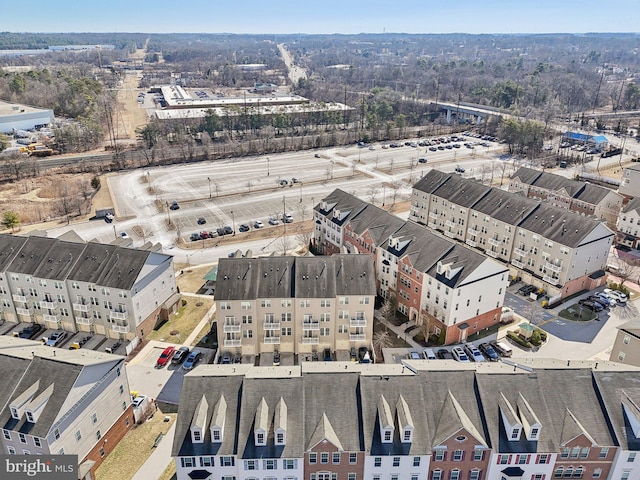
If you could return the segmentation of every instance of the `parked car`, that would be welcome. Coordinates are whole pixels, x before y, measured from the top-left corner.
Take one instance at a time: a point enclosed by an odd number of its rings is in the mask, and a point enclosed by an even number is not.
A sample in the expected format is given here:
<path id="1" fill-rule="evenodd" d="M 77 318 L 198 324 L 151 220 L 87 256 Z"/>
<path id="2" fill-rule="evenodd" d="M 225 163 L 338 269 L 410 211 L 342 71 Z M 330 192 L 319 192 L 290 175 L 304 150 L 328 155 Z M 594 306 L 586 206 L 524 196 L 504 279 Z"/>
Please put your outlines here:
<path id="1" fill-rule="evenodd" d="M 240 364 L 242 361 L 242 357 L 241 353 L 237 352 L 236 352 L 233 359 L 233 363 L 236 364 Z"/>
<path id="2" fill-rule="evenodd" d="M 198 225 L 202 225 L 207 223 L 205 218 L 203 217 L 199 217 L 197 221 Z"/>
<path id="3" fill-rule="evenodd" d="M 512 353 L 512 350 L 507 344 L 503 342 L 491 341 L 490 344 L 498 354 L 502 357 L 511 357 Z"/>
<path id="4" fill-rule="evenodd" d="M 67 333 L 64 331 L 56 331 L 49 336 L 46 342 L 46 345 L 55 347 L 59 346 L 62 342 L 67 336 Z"/>
<path id="5" fill-rule="evenodd" d="M 609 301 L 609 307 L 616 306 L 619 300 L 618 297 L 611 295 L 607 293 L 602 293 L 601 295 Z"/>
<path id="6" fill-rule="evenodd" d="M 479 349 L 485 356 L 487 358 L 491 361 L 498 361 L 500 357 L 498 353 L 495 350 L 489 343 L 483 343 L 479 345 Z"/>
<path id="7" fill-rule="evenodd" d="M 241 224 L 239 227 L 239 232 L 248 232 L 250 229 L 249 225 L 245 224 Z"/>
<path id="8" fill-rule="evenodd" d="M 224 234 L 227 235 L 235 233 L 231 226 L 227 226 L 229 225 L 223 227 L 224 229 Z"/>
<path id="9" fill-rule="evenodd" d="M 455 167 L 455 172 L 458 173 L 464 173 L 465 171 L 466 170 L 462 167 L 458 166 Z M 450 147 L 450 145 L 447 145 L 447 147 Z"/>
<path id="10" fill-rule="evenodd" d="M 273 217 L 271 218 L 270 218 L 268 223 L 271 225 L 279 225 L 279 220 L 277 218 Z"/>
<path id="11" fill-rule="evenodd" d="M 256 229 L 263 228 L 264 226 L 263 222 L 259 220 L 258 220 L 254 222 L 253 228 Z"/>
<path id="12" fill-rule="evenodd" d="M 222 356 L 220 362 L 220 364 L 231 364 L 232 360 L 231 354 L 229 352 L 225 352 Z"/>
<path id="13" fill-rule="evenodd" d="M 201 233 L 199 234 L 202 239 L 206 239 L 209 238 L 209 235 L 207 231 L 201 231 L 203 232 L 199 232 Z"/>
<path id="14" fill-rule="evenodd" d="M 178 210 L 180 208 L 179 205 L 177 201 L 173 201 L 170 206 L 170 210 Z"/>
<path id="15" fill-rule="evenodd" d="M 34 324 L 28 326 L 22 329 L 17 335 L 18 337 L 23 338 L 32 339 L 42 330 L 42 326 L 38 324 L 34 323 Z"/>
<path id="16" fill-rule="evenodd" d="M 437 150 L 438 149 L 434 146 L 430 146 L 432 147 L 429 147 L 429 151 L 436 152 Z"/>
<path id="17" fill-rule="evenodd" d="M 418 159 L 418 163 L 427 163 L 427 159 L 423 157 L 422 157 Z"/>
<path id="18" fill-rule="evenodd" d="M 605 287 L 604 292 L 609 296 L 613 296 L 618 302 L 619 303 L 626 303 L 627 299 L 627 296 L 623 293 L 617 290 L 614 290 L 606 288 Z"/>
<path id="19" fill-rule="evenodd" d="M 424 349 L 422 353 L 424 359 L 431 360 L 436 360 L 437 358 L 435 354 L 432 349 L 428 348 L 426 349 Z"/>
<path id="20" fill-rule="evenodd" d="M 581 299 L 578 303 L 584 307 L 596 312 L 602 311 L 604 308 L 602 305 L 597 302 L 594 302 L 590 300 L 585 299 Z"/>
<path id="21" fill-rule="evenodd" d="M 172 364 L 176 365 L 180 364 L 185 361 L 190 352 L 190 351 L 189 347 L 183 346 L 178 349 L 173 356 L 174 357 L 170 360 Z"/>
<path id="22" fill-rule="evenodd" d="M 592 298 L 599 303 L 600 303 L 605 307 L 611 307 L 611 301 L 607 298 L 605 294 L 597 294 L 590 297 L 589 296 L 590 300 Z"/>
<path id="23" fill-rule="evenodd" d="M 105 216 L 105 222 L 107 223 L 111 223 L 114 219 L 114 215 L 111 213 L 107 213 Z"/>
<path id="24" fill-rule="evenodd" d="M 175 347 L 171 346 L 167 346 L 162 352 L 157 360 L 156 364 L 156 368 L 161 368 L 165 366 L 171 359 L 175 353 Z"/>
<path id="25" fill-rule="evenodd" d="M 419 360 L 421 359 L 420 354 L 416 351 L 411 351 L 407 356 L 408 359 L 415 360 Z"/>
<path id="26" fill-rule="evenodd" d="M 451 353 L 446 349 L 442 348 L 437 351 L 436 356 L 440 359 L 453 359 L 453 357 Z"/>
<path id="27" fill-rule="evenodd" d="M 464 349 L 467 354 L 472 361 L 477 362 L 483 362 L 486 360 L 483 355 L 480 351 L 475 345 L 471 344 L 465 344 Z"/>
<path id="28" fill-rule="evenodd" d="M 79 349 L 91 339 L 91 336 L 85 336 L 74 342 L 73 341 L 71 345 L 68 349 Z"/>
<path id="29" fill-rule="evenodd" d="M 133 399 L 132 403 L 134 408 L 136 408 L 143 404 L 144 401 L 146 400 L 147 396 L 143 395 L 138 395 Z"/>
<path id="30" fill-rule="evenodd" d="M 190 236 L 190 240 L 192 241 L 196 241 L 201 240 L 201 237 L 199 233 L 192 233 Z"/>
<path id="31" fill-rule="evenodd" d="M 225 229 L 222 227 L 218 227 L 216 231 L 219 237 L 220 236 L 224 236 L 225 234 Z"/>
<path id="32" fill-rule="evenodd" d="M 113 344 L 105 348 L 105 351 L 108 353 L 115 353 L 120 346 L 121 346 L 121 342 L 114 342 Z"/>
<path id="33" fill-rule="evenodd" d="M 451 354 L 456 361 L 463 363 L 470 363 L 470 361 L 467 355 L 461 347 L 457 346 L 451 349 Z"/>
<path id="34" fill-rule="evenodd" d="M 518 289 L 518 293 L 525 296 L 529 296 L 532 293 L 538 289 L 535 286 L 531 285 L 524 285 Z"/>
<path id="35" fill-rule="evenodd" d="M 273 365 L 275 366 L 279 366 L 280 364 L 280 355 L 279 351 L 274 351 L 273 360 Z"/>
<path id="36" fill-rule="evenodd" d="M 188 356 L 184 362 L 183 367 L 183 369 L 188 370 L 190 370 L 194 368 L 197 362 L 201 360 L 202 354 L 201 350 L 195 349 L 188 354 Z"/>
<path id="37" fill-rule="evenodd" d="M 288 180 L 284 179 L 282 179 L 281 181 L 280 179 L 279 185 L 284 187 L 284 186 L 288 185 Z"/>
<path id="38" fill-rule="evenodd" d="M 291 214 L 289 213 L 285 213 L 282 217 L 282 221 L 285 223 L 293 223 L 293 218 Z"/>

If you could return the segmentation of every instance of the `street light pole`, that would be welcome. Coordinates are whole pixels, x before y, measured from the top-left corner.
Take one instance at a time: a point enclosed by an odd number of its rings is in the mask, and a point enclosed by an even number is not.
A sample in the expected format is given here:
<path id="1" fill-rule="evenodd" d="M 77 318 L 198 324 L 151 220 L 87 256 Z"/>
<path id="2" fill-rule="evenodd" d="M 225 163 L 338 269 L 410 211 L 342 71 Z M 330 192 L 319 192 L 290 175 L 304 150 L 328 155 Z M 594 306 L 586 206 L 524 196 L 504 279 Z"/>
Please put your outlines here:
<path id="1" fill-rule="evenodd" d="M 170 208 L 167 200 L 166 202 L 167 211 L 168 221 L 168 225 L 170 228 L 171 224 L 170 213 Z"/>
<path id="2" fill-rule="evenodd" d="M 303 182 L 300 182 L 300 202 L 301 204 L 303 200 L 302 199 L 302 190 Z"/>
<path id="3" fill-rule="evenodd" d="M 383 200 L 382 204 L 383 208 L 385 206 L 386 196 L 386 186 L 383 182 Z"/>
<path id="4" fill-rule="evenodd" d="M 235 218 L 234 213 L 232 210 L 231 212 L 233 228 L 233 235 L 231 236 L 235 236 Z"/>
<path id="5" fill-rule="evenodd" d="M 267 176 L 270 176 L 270 169 L 269 164 L 270 160 L 269 157 L 266 158 L 267 162 Z"/>
<path id="6" fill-rule="evenodd" d="M 211 188 L 211 181 L 210 177 L 207 177 L 208 182 L 209 194 L 209 199 L 213 198 L 212 197 Z"/>
<path id="7" fill-rule="evenodd" d="M 283 194 L 283 214 L 282 218 L 283 224 L 283 235 L 286 235 L 286 198 Z"/>

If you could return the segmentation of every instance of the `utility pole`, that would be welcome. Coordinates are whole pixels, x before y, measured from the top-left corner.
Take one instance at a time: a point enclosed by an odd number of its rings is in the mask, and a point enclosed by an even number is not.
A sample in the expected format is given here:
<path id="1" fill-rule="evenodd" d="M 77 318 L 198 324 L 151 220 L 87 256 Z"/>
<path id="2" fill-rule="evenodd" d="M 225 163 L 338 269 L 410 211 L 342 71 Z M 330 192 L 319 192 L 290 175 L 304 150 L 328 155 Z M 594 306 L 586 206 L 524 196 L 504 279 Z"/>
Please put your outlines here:
<path id="1" fill-rule="evenodd" d="M 283 236 L 287 235 L 286 234 L 286 198 L 283 194 L 283 214 L 282 218 L 283 224 Z"/>
<path id="2" fill-rule="evenodd" d="M 212 197 L 211 188 L 211 181 L 210 177 L 207 177 L 209 190 L 209 199 L 213 198 Z"/>

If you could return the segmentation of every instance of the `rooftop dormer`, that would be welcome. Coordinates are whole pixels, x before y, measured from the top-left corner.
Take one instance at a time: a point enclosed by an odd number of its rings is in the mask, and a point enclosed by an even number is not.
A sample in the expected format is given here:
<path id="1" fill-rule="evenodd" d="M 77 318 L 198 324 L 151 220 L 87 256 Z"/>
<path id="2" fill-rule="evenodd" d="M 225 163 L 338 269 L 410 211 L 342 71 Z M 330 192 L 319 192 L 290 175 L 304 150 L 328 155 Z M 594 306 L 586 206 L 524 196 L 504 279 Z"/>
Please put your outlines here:
<path id="1" fill-rule="evenodd" d="M 339 221 L 341 221 L 345 219 L 351 212 L 350 210 L 343 210 L 335 209 L 333 212 L 333 218 Z"/>
<path id="2" fill-rule="evenodd" d="M 383 443 L 393 443 L 394 424 L 393 417 L 388 403 L 383 395 L 380 395 L 378 402 L 378 413 L 381 441 Z"/>
<path id="3" fill-rule="evenodd" d="M 401 439 L 402 443 L 408 443 L 412 442 L 413 438 L 414 425 L 410 411 L 408 406 L 402 395 L 400 395 L 396 405 L 397 415 L 399 428 L 401 432 Z"/>
<path id="4" fill-rule="evenodd" d="M 640 439 L 640 406 L 630 398 L 628 394 L 624 391 L 622 391 L 622 404 L 625 415 L 633 433 L 636 439 Z"/>
<path id="5" fill-rule="evenodd" d="M 266 401 L 263 396 L 256 410 L 255 420 L 254 425 L 254 440 L 255 446 L 266 446 L 269 420 L 268 422 L 269 409 Z"/>
<path id="6" fill-rule="evenodd" d="M 539 438 L 541 424 L 537 416 L 527 401 L 520 392 L 516 403 L 518 405 L 519 417 L 523 426 L 527 440 L 532 441 L 537 441 Z"/>
<path id="7" fill-rule="evenodd" d="M 501 391 L 498 401 L 501 416 L 507 437 L 509 441 L 518 441 L 520 438 L 520 434 L 522 430 L 523 426 L 513 407 Z"/>
<path id="8" fill-rule="evenodd" d="M 25 411 L 28 422 L 32 423 L 36 423 L 38 419 L 45 407 L 54 390 L 54 385 L 53 383 L 48 387 L 27 405 Z"/>
<path id="9" fill-rule="evenodd" d="M 223 435 L 226 415 L 226 411 L 227 405 L 225 399 L 222 394 L 219 399 L 214 408 L 213 414 L 211 420 L 210 428 L 211 432 L 211 441 L 214 443 L 221 443 L 223 439 Z"/>
<path id="10" fill-rule="evenodd" d="M 14 419 L 20 420 L 21 418 L 39 387 L 39 380 L 38 380 L 28 388 L 21 394 L 9 403 L 11 415 Z"/>
<path id="11" fill-rule="evenodd" d="M 203 443 L 204 439 L 203 433 L 206 429 L 206 425 L 208 408 L 208 402 L 203 394 L 194 412 L 194 416 L 191 423 L 190 430 L 192 443 Z"/>
<path id="12" fill-rule="evenodd" d="M 274 420 L 274 427 L 275 445 L 283 446 L 286 445 L 287 417 L 287 406 L 282 397 L 281 397 L 275 409 Z"/>

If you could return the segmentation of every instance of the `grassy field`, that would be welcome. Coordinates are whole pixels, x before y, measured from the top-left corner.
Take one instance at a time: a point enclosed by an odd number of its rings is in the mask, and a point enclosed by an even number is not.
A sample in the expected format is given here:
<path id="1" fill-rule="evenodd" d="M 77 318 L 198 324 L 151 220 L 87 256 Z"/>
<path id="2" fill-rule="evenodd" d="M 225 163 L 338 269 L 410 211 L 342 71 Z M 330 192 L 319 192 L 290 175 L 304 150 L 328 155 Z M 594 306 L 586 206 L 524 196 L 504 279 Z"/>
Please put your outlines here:
<path id="1" fill-rule="evenodd" d="M 204 276 L 213 266 L 188 267 L 184 264 L 176 264 L 176 271 L 179 272 L 182 270 L 183 274 L 177 275 L 176 280 L 177 285 L 181 292 L 192 293 L 196 293 L 205 282 L 203 279 Z"/>
<path id="2" fill-rule="evenodd" d="M 176 414 L 169 414 L 170 422 L 164 422 L 165 415 L 158 411 L 151 419 L 142 424 L 133 427 L 118 444 L 96 471 L 96 478 L 102 480 L 131 479 L 153 451 L 153 443 L 160 432 L 166 434 L 176 418 Z"/>
<path id="3" fill-rule="evenodd" d="M 170 320 L 163 324 L 160 328 L 149 333 L 146 337 L 147 340 L 156 340 L 174 343 L 182 343 L 187 336 L 193 331 L 213 304 L 213 300 L 200 298 L 188 297 L 183 297 L 181 301 L 187 304 L 181 307 L 176 314 L 171 316 Z M 174 336 L 170 332 L 178 332 Z"/>

